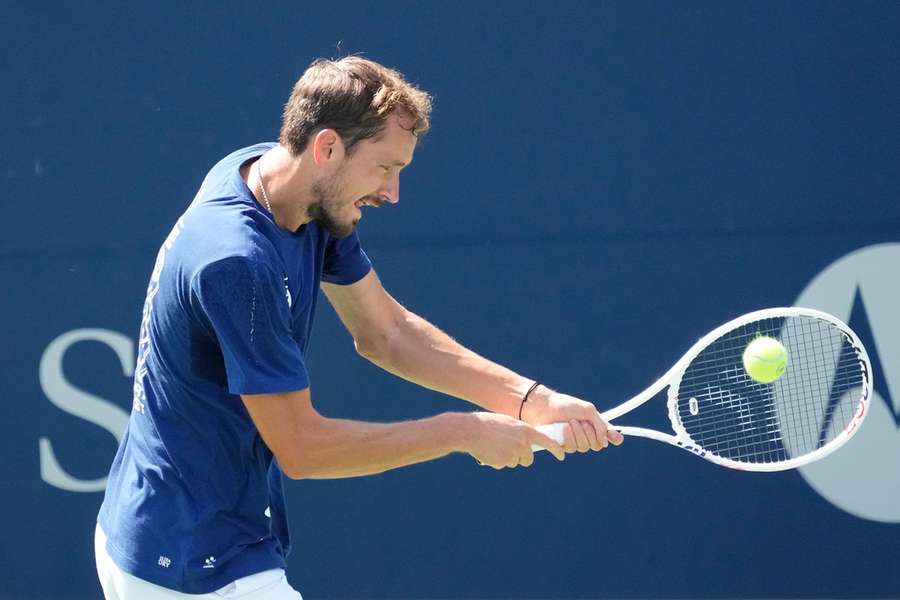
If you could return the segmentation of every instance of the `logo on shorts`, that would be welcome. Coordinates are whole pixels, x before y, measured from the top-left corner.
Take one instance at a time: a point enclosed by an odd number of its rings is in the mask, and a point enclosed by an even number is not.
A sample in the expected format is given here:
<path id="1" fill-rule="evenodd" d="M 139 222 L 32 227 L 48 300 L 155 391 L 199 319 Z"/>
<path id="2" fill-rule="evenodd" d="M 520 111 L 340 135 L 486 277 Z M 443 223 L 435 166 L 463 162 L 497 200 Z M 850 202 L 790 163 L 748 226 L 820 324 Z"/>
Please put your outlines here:
<path id="1" fill-rule="evenodd" d="M 162 567 L 167 568 L 170 566 L 172 561 L 169 557 L 163 556 L 161 555 L 158 560 L 158 565 Z"/>
<path id="2" fill-rule="evenodd" d="M 900 523 L 900 395 L 900 362 L 891 359 L 900 355 L 900 313 L 896 310 L 900 300 L 900 291 L 896 284 L 900 269 L 900 243 L 887 243 L 862 248 L 835 261 L 815 277 L 797 299 L 794 305 L 819 309 L 833 314 L 845 322 L 857 333 L 867 350 L 873 369 L 874 391 L 866 421 L 858 433 L 838 452 L 822 461 L 801 467 L 799 471 L 813 489 L 835 506 L 860 518 L 887 523 Z"/>
<path id="3" fill-rule="evenodd" d="M 216 557 L 212 556 L 211 556 L 206 559 L 205 558 L 203 569 L 210 569 L 215 568 Z"/>

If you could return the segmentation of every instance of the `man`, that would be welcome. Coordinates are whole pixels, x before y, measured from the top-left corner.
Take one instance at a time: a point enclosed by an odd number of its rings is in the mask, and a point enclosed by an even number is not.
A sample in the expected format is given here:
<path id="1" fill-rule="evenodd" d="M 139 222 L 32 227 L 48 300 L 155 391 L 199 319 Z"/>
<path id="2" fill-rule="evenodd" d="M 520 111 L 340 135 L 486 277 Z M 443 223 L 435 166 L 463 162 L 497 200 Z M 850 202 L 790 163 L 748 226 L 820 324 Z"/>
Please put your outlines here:
<path id="1" fill-rule="evenodd" d="M 361 476 L 462 452 L 493 468 L 529 466 L 533 460 L 532 444 L 546 448 L 562 461 L 566 452 L 594 450 L 622 442 L 620 433 L 608 429 L 592 404 L 553 391 L 473 353 L 395 301 L 381 285 L 354 231 L 364 209 L 399 202 L 399 174 L 412 160 L 418 138 L 428 130 L 431 99 L 396 72 L 357 56 L 335 61 L 317 61 L 300 77 L 286 106 L 279 144 L 260 144 L 231 154 L 211 169 L 194 200 L 160 249 L 145 301 L 130 423 L 113 463 L 96 533 L 98 571 L 107 599 L 182 598 L 190 594 L 275 600 L 301 597 L 284 579 L 285 558 L 290 548 L 282 487 L 282 473 L 293 479 Z M 359 354 L 398 376 L 482 406 L 487 412 L 448 413 L 403 423 L 370 423 L 327 418 L 314 409 L 304 359 L 320 284 L 323 291 L 352 335 Z M 537 431 L 532 425 L 567 421 L 564 446 Z"/>

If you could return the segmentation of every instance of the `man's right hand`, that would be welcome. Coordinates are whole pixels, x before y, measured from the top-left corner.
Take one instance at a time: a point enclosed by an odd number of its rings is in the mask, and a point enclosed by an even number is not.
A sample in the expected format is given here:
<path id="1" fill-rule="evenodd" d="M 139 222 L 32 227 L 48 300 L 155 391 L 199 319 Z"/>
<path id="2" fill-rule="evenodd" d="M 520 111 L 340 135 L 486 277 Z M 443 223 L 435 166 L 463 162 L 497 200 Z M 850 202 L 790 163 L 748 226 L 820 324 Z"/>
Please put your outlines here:
<path id="1" fill-rule="evenodd" d="M 473 424 L 464 449 L 481 464 L 498 469 L 521 466 L 528 467 L 533 463 L 534 455 L 532 444 L 545 448 L 561 461 L 565 459 L 565 450 L 560 444 L 528 424 L 506 415 L 486 412 L 471 413 Z"/>

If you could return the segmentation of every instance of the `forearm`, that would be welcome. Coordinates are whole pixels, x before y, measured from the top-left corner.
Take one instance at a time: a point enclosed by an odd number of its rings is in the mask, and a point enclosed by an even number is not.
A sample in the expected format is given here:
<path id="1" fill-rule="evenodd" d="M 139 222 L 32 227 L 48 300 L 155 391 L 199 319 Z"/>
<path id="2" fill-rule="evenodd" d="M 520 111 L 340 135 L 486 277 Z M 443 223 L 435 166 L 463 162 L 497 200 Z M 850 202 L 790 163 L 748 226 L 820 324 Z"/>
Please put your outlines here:
<path id="1" fill-rule="evenodd" d="M 442 457 L 455 451 L 464 451 L 467 445 L 466 437 L 472 428 L 471 414 L 446 413 L 433 417 L 414 421 L 395 423 L 373 423 L 321 417 L 313 423 L 308 423 L 296 438 L 300 446 L 297 450 L 298 460 L 288 475 L 295 478 L 328 479 L 369 475 Z"/>
<path id="2" fill-rule="evenodd" d="M 533 382 L 509 369 L 487 359 L 466 348 L 436 327 L 410 311 L 405 311 L 391 338 L 387 339 L 381 349 L 366 357 L 382 368 L 419 385 L 466 400 L 493 412 L 517 416 L 523 396 Z"/>

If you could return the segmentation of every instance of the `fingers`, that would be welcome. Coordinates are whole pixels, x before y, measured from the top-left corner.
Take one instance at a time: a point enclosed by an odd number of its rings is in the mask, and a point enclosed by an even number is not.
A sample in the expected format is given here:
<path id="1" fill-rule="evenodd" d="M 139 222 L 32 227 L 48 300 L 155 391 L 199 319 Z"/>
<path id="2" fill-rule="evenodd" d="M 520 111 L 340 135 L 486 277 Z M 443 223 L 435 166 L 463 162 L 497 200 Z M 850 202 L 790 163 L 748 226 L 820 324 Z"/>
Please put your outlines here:
<path id="1" fill-rule="evenodd" d="M 534 451 L 539 448 L 546 449 L 553 454 L 556 459 L 562 461 L 568 453 L 579 452 L 598 451 L 607 448 L 609 444 L 618 445 L 623 442 L 623 435 L 618 431 L 610 427 L 591 406 L 591 411 L 565 422 L 563 427 L 555 429 L 557 436 L 561 429 L 563 441 L 561 444 L 540 430 L 520 421 L 511 421 L 494 417 L 498 422 L 505 425 L 488 438 L 480 438 L 485 443 L 477 451 L 472 453 L 480 462 L 496 469 L 515 468 L 519 466 L 530 467 L 534 462 Z M 554 427 L 549 427 L 547 431 L 554 431 Z"/>
<path id="2" fill-rule="evenodd" d="M 588 420 L 579 420 L 575 419 L 569 420 L 563 434 L 564 438 L 564 448 L 567 453 L 597 451 L 607 448 L 610 443 L 617 446 L 623 442 L 624 436 L 617 430 L 611 427 L 598 415 L 594 415 Z"/>
<path id="3" fill-rule="evenodd" d="M 519 466 L 530 466 L 533 462 L 533 453 L 528 449 L 519 454 L 515 455 L 509 460 L 505 466 L 507 468 L 515 468 Z M 531 456 L 527 456 L 528 453 Z"/>
<path id="4" fill-rule="evenodd" d="M 520 457 L 518 464 L 523 467 L 529 467 L 533 464 L 534 460 L 534 453 L 530 450 Z"/>
<path id="5" fill-rule="evenodd" d="M 621 432 L 611 427 L 608 430 L 607 438 L 609 442 L 616 446 L 621 445 L 624 440 L 624 436 Z"/>
<path id="6" fill-rule="evenodd" d="M 592 449 L 597 450 L 601 448 L 597 439 L 597 435 L 593 427 L 588 423 L 586 427 L 584 422 L 572 419 L 568 422 L 575 444 L 575 450 L 582 453 Z"/>
<path id="7" fill-rule="evenodd" d="M 520 455 L 513 456 L 504 463 L 489 463 L 476 459 L 479 465 L 484 466 L 489 466 L 497 470 L 501 470 L 507 468 L 515 468 L 520 466 L 525 467 L 530 467 L 534 461 L 534 453 L 529 449 Z"/>
<path id="8" fill-rule="evenodd" d="M 597 433 L 598 437 L 603 436 L 604 440 L 617 446 L 623 442 L 624 438 L 623 434 L 609 425 L 598 413 L 593 413 L 590 423 Z M 605 442 L 602 447 L 608 447 Z"/>
<path id="9" fill-rule="evenodd" d="M 534 462 L 534 449 L 541 448 L 549 450 L 558 460 L 565 459 L 565 449 L 551 437 L 528 424 L 505 415 L 489 413 L 473 413 L 476 422 L 481 428 L 468 440 L 471 444 L 466 450 L 478 463 L 495 469 L 514 468 L 519 466 L 530 467 Z"/>
<path id="10" fill-rule="evenodd" d="M 562 446 L 550 437 L 532 428 L 524 438 L 520 438 L 521 443 L 513 448 L 484 460 L 476 459 L 482 466 L 490 466 L 498 470 L 506 468 L 529 467 L 533 465 L 535 457 L 533 447 L 545 448 L 559 460 L 564 460 L 566 453 Z"/>
<path id="11" fill-rule="evenodd" d="M 570 423 L 563 429 L 564 445 L 563 443 L 566 453 L 572 453 L 577 451 L 577 442 L 572 428 Z"/>

